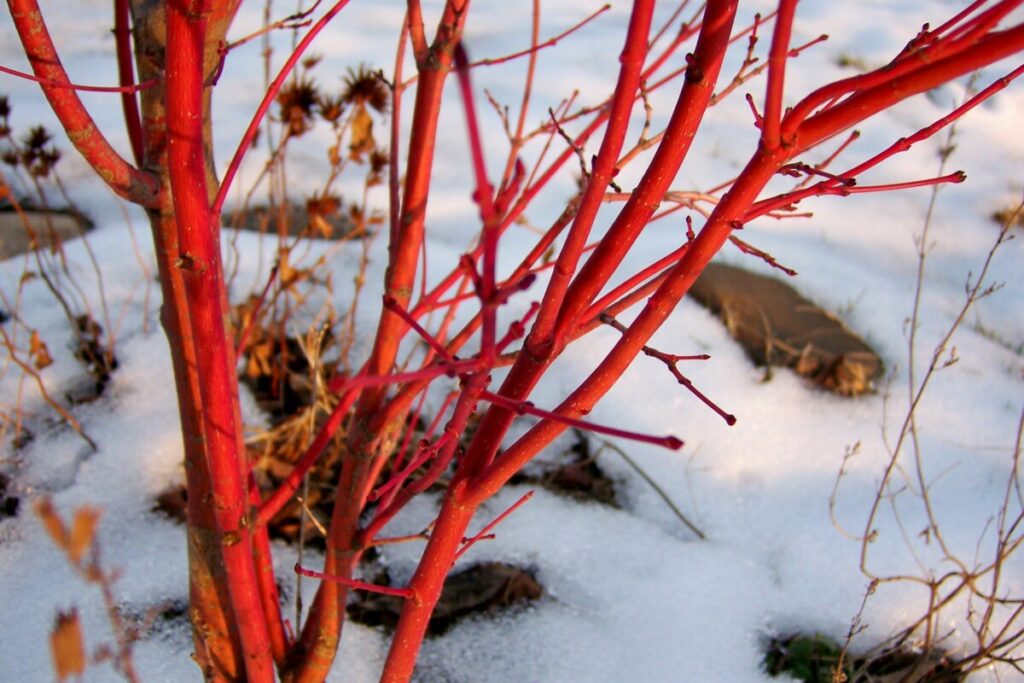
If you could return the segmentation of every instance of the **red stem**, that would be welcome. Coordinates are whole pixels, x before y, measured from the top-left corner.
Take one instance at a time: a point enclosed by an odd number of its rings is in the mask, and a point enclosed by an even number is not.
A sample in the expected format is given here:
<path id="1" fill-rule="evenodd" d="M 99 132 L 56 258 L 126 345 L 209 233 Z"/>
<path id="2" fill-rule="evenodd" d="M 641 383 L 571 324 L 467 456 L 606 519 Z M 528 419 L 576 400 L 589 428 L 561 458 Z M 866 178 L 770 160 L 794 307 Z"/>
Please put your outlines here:
<path id="1" fill-rule="evenodd" d="M 279 667 L 284 665 L 291 642 L 285 631 L 283 616 L 281 612 L 279 594 L 275 578 L 272 553 L 269 536 L 265 530 L 253 532 L 253 555 L 265 621 L 268 627 L 272 655 L 275 663 Z M 249 485 L 250 497 L 250 505 L 257 510 L 260 503 L 260 493 L 251 474 Z"/>
<path id="2" fill-rule="evenodd" d="M 962 70 L 955 68 L 949 71 L 950 60 L 958 57 L 960 52 L 991 40 L 992 49 L 1000 49 L 995 45 L 1000 42 L 997 37 L 1004 34 L 995 33 L 973 42 L 967 41 L 946 41 L 926 46 L 909 55 L 901 53 L 892 63 L 869 73 L 845 79 L 823 86 L 806 97 L 791 110 L 784 118 L 781 131 L 782 141 L 787 141 L 818 108 L 851 93 L 875 92 L 874 99 L 879 101 L 879 94 L 887 91 L 892 103 L 908 96 L 931 88 L 940 83 L 972 70 L 978 66 Z M 947 74 L 944 79 L 931 82 L 921 90 L 906 92 L 894 86 L 908 84 L 901 78 L 909 74 L 911 83 L 918 81 L 920 73 L 936 66 L 936 62 L 946 62 L 946 68 L 938 70 Z M 1020 4 L 1020 0 L 1005 0 L 990 10 L 1004 13 Z M 1006 49 L 1005 45 L 1002 52 L 987 59 L 981 58 L 976 64 L 981 65 L 990 63 L 1021 48 Z M 846 111 L 850 110 L 851 97 L 842 101 Z M 860 121 L 880 110 L 861 113 Z M 815 118 L 834 109 L 836 105 L 820 113 Z"/>
<path id="3" fill-rule="evenodd" d="M 789 47 L 797 0 L 780 0 L 768 61 L 768 71 L 764 109 L 762 123 L 762 141 L 767 148 L 773 149 L 781 143 L 779 131 L 782 115 L 782 104 L 786 64 L 789 57 Z"/>
<path id="4" fill-rule="evenodd" d="M 628 294 L 630 290 L 665 270 L 682 257 L 689 245 L 685 244 L 677 249 L 625 280 L 595 302 L 587 309 L 581 317 L 581 327 L 598 317 L 607 307 Z"/>
<path id="5" fill-rule="evenodd" d="M 232 350 L 228 345 L 222 303 L 224 287 L 221 259 L 215 234 L 209 228 L 210 209 L 206 183 L 206 152 L 203 140 L 204 100 L 204 53 L 206 29 L 205 15 L 192 5 L 180 0 L 167 3 L 167 41 L 176 48 L 167 52 L 166 96 L 168 132 L 168 163 L 181 252 L 180 262 L 194 328 L 195 356 L 201 378 L 200 389 L 212 494 L 211 504 L 220 536 L 228 596 L 239 634 L 248 681 L 272 683 L 274 671 L 270 640 L 254 561 L 251 534 L 248 522 L 248 494 L 243 476 L 243 450 L 240 426 L 236 421 Z"/>
<path id="6" fill-rule="evenodd" d="M 465 504 L 466 481 L 462 480 L 453 484 L 445 497 L 435 525 L 416 571 L 409 584 L 413 594 L 403 602 L 402 610 L 380 680 L 383 683 L 407 683 L 411 678 L 419 650 L 422 643 L 433 607 L 437 600 L 452 563 L 454 554 L 462 543 L 465 533 L 476 507 Z"/>
<path id="7" fill-rule="evenodd" d="M 792 142 L 796 154 L 909 97 L 929 90 L 941 84 L 978 69 L 1024 49 L 1024 25 L 1019 25 L 1005 31 L 989 34 L 972 45 L 947 58 L 934 62 L 913 62 L 920 67 L 856 93 L 841 102 L 803 121 L 794 132 Z"/>
<path id="8" fill-rule="evenodd" d="M 482 269 L 478 294 L 481 302 L 482 323 L 481 342 L 481 354 L 485 365 L 493 365 L 496 352 L 496 305 L 495 288 L 498 236 L 497 214 L 493 196 L 494 190 L 488 178 L 467 63 L 467 57 L 461 42 L 455 49 L 456 74 L 462 98 L 476 187 L 473 196 L 479 207 L 481 222 Z"/>
<path id="9" fill-rule="evenodd" d="M 452 51 L 460 38 L 468 10 L 468 2 L 453 0 L 446 2 L 432 45 L 427 48 L 423 32 L 422 16 L 418 0 L 408 0 L 409 29 L 419 72 L 412 121 L 398 234 L 390 242 L 384 293 L 391 296 L 406 310 L 414 288 L 418 259 L 424 235 L 426 206 L 430 187 L 443 85 L 452 66 Z M 372 433 L 366 429 L 380 410 L 386 391 L 381 387 L 368 389 L 361 394 L 353 415 L 353 428 L 348 431 L 348 455 L 343 460 L 338 486 L 339 498 L 334 507 L 327 542 L 326 572 L 349 576 L 362 551 L 357 536 L 361 516 L 372 486 L 385 462 L 378 449 L 387 451 L 399 423 L 391 423 Z M 319 681 L 326 675 L 335 654 L 343 621 L 347 589 L 335 583 L 324 583 L 320 587 L 301 637 L 306 654 L 295 676 L 296 683 Z M 369 375 L 383 375 L 391 372 L 403 334 L 408 330 L 403 319 L 391 311 L 383 309 L 365 371 Z"/>
<path id="10" fill-rule="evenodd" d="M 135 88 L 135 80 L 132 59 L 131 33 L 129 26 L 129 0 L 114 0 L 114 33 L 120 86 L 124 88 Z M 144 135 L 138 101 L 134 94 L 134 90 L 122 91 L 122 106 L 128 135 L 136 165 L 142 167 L 143 163 Z"/>
<path id="11" fill-rule="evenodd" d="M 310 44 L 327 25 L 347 4 L 349 0 L 338 0 L 306 33 L 298 43 L 267 90 L 239 143 L 233 156 L 226 169 L 210 211 L 211 220 L 218 221 L 229 190 L 243 158 L 248 151 L 268 110 L 275 100 L 283 84 Z"/>
<path id="12" fill-rule="evenodd" d="M 67 89 L 82 92 L 131 94 L 159 85 L 159 79 L 149 79 L 138 85 L 133 84 L 114 86 L 97 86 L 73 83 L 65 79 L 65 80 L 41 77 L 5 66 L 0 66 L 0 72 L 57 89 Z"/>
<path id="13" fill-rule="evenodd" d="M 491 392 L 485 391 L 480 394 L 484 400 L 506 407 L 518 414 L 528 414 L 561 423 L 567 427 L 572 427 L 578 429 L 665 447 L 674 450 L 679 450 L 684 445 L 683 441 L 673 436 L 659 437 L 597 424 L 535 407 L 530 401 L 515 401 Z"/>
<path id="14" fill-rule="evenodd" d="M 274 492 L 259 507 L 256 521 L 256 525 L 266 525 L 292 497 L 298 490 L 303 478 L 317 461 L 325 448 L 344 420 L 359 394 L 359 389 L 351 389 L 343 395 L 318 433 L 313 442 Z"/>
<path id="15" fill-rule="evenodd" d="M 584 247 L 608 186 L 614 174 L 641 81 L 641 73 L 647 53 L 647 44 L 654 7 L 654 0 L 643 0 L 634 3 L 625 44 L 619 59 L 621 65 L 608 117 L 608 124 L 588 182 L 564 245 L 560 250 L 558 258 L 534 325 L 526 344 L 531 354 L 539 356 L 550 355 L 556 319 L 572 277 L 576 270 Z"/>
<path id="16" fill-rule="evenodd" d="M 930 137 L 1009 85 L 1014 80 L 1024 74 L 1024 64 L 1003 77 L 997 80 L 945 116 L 911 135 L 897 141 L 884 150 L 838 176 L 842 178 L 854 178 L 899 153 L 907 151 L 915 144 Z M 793 205 L 805 198 L 826 194 L 843 194 L 835 189 L 836 181 L 827 180 L 798 190 L 762 200 L 754 204 L 742 219 L 744 223 L 781 208 Z M 933 179 L 929 181 L 916 181 L 926 184 L 935 184 Z M 951 182 L 956 182 L 956 178 L 946 178 Z M 849 192 L 851 188 L 842 188 Z"/>
<path id="17" fill-rule="evenodd" d="M 469 63 L 468 67 L 488 66 L 500 64 L 526 56 L 535 54 L 542 49 L 556 45 L 560 41 L 583 27 L 611 8 L 611 4 L 605 4 L 577 23 L 556 36 L 534 45 L 529 48 L 497 58 L 488 58 Z"/>
<path id="18" fill-rule="evenodd" d="M 409 598 L 414 594 L 411 588 L 398 588 L 373 584 L 343 576 L 333 575 L 305 568 L 297 564 L 294 567 L 295 572 L 303 576 L 339 583 L 348 587 L 373 593 L 398 597 Z"/>
<path id="19" fill-rule="evenodd" d="M 50 36 L 36 0 L 8 0 L 10 11 L 23 48 L 36 76 L 42 79 L 41 87 L 51 107 L 76 149 L 117 194 L 123 198 L 146 207 L 157 207 L 160 189 L 159 183 L 155 176 L 135 168 L 116 152 L 99 130 L 75 91 L 67 87 L 58 87 L 52 83 L 70 83 Z"/>
<path id="20" fill-rule="evenodd" d="M 663 138 L 646 172 L 615 220 L 566 293 L 566 304 L 560 309 L 555 335 L 567 335 L 575 328 L 582 313 L 609 279 L 652 216 L 678 171 L 707 109 L 730 39 L 736 8 L 735 3 L 719 0 L 708 4 L 698 41 L 689 63 L 685 82 Z"/>
<path id="21" fill-rule="evenodd" d="M 457 560 L 474 545 L 481 540 L 488 538 L 493 538 L 492 531 L 504 520 L 533 497 L 535 493 L 532 489 L 526 493 L 489 523 L 479 532 L 472 537 L 465 540 L 463 544 L 455 554 L 454 560 Z"/>

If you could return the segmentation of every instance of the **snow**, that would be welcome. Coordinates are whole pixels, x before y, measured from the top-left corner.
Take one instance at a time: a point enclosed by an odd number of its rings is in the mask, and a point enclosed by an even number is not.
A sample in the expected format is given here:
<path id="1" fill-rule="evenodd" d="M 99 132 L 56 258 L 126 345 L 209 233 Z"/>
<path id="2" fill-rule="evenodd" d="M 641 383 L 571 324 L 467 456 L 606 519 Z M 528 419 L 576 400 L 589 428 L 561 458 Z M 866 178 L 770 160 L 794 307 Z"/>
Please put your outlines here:
<path id="1" fill-rule="evenodd" d="M 766 383 L 712 315 L 687 299 L 651 343 L 668 353 L 712 353 L 712 360 L 685 366 L 688 377 L 739 420 L 730 428 L 678 385 L 657 361 L 641 356 L 588 419 L 653 434 L 676 434 L 687 442 L 678 454 L 632 442 L 617 441 L 709 537 L 698 541 L 626 462 L 606 450 L 599 463 L 617 483 L 622 510 L 570 501 L 543 490 L 500 525 L 496 540 L 477 544 L 459 563 L 501 559 L 534 568 L 546 594 L 540 602 L 493 619 L 468 621 L 424 645 L 418 676 L 421 681 L 751 682 L 771 680 L 763 670 L 763 647 L 771 636 L 822 633 L 843 641 L 870 581 L 860 570 L 860 544 L 841 533 L 860 534 L 907 406 L 907 333 L 917 265 L 916 247 L 931 192 L 927 189 L 805 202 L 813 219 L 755 222 L 742 235 L 798 271 L 797 289 L 841 317 L 879 351 L 889 372 L 877 393 L 852 399 L 827 395 L 784 369 Z M 64 514 L 84 504 L 103 507 L 101 538 L 104 565 L 120 572 L 114 589 L 120 605 L 137 616 L 188 597 L 183 529 L 151 511 L 155 494 L 182 478 L 177 413 L 167 345 L 157 320 L 159 290 L 145 275 L 129 238 L 130 222 L 146 255 L 150 248 L 145 219 L 134 207 L 122 210 L 62 141 L 64 179 L 98 225 L 90 241 L 101 260 L 120 366 L 100 401 L 71 410 L 100 448 L 94 454 L 74 432 L 54 421 L 30 381 L 23 388 L 5 355 L 0 393 L 8 410 L 19 391 L 42 426 L 31 445 L 0 451 L 0 468 L 16 478 L 23 513 L 0 524 L 0 681 L 52 680 L 48 638 L 56 611 L 77 605 L 89 647 L 113 640 L 98 591 L 76 577 L 30 510 L 33 499 L 48 493 Z M 1005 285 L 972 309 L 953 340 L 960 362 L 936 374 L 917 415 L 925 472 L 940 525 L 955 553 L 969 563 L 992 554 L 993 526 L 1011 469 L 1015 436 L 1024 403 L 1023 241 L 1002 245 L 988 281 Z M 1019 200 L 1022 188 L 1024 91 L 1016 84 L 960 121 L 947 171 L 965 169 L 969 182 L 941 189 L 929 236 L 916 377 L 964 302 L 964 283 L 976 277 L 998 231 L 988 215 Z M 801 92 L 850 73 L 834 63 L 844 53 L 878 65 L 900 48 L 919 25 L 952 12 L 951 2 L 808 2 L 800 3 L 794 44 L 828 32 L 833 39 L 791 62 L 786 92 Z M 576 86 L 586 102 L 606 91 L 617 62 L 606 40 L 627 17 L 627 4 L 617 2 L 609 14 L 542 56 L 532 123 Z M 432 278 L 456 258 L 476 228 L 460 117 L 442 132 L 429 218 Z M 317 73 L 326 81 L 363 61 L 390 71 L 401 8 L 354 2 L 312 49 L 326 58 Z M 104 84 L 112 79 L 109 2 L 41 3 L 74 81 Z M 749 111 L 739 95 L 712 111 L 676 186 L 703 189 L 734 172 L 754 147 Z M 949 568 L 916 533 L 927 524 L 918 498 L 906 491 L 881 507 L 868 564 L 875 574 L 920 573 L 910 546 L 936 571 Z M 249 77 L 261 48 L 256 40 L 230 56 L 217 90 L 217 157 L 224 164 L 258 99 Z M 840 163 L 850 165 L 939 117 L 963 97 L 959 82 L 881 115 Z M 20 313 L 47 341 L 56 363 L 41 373 L 48 387 L 62 388 L 79 373 L 64 318 L 39 280 L 25 285 Z M 197 679 L 186 622 L 159 623 L 134 649 L 142 679 L 154 683 Z M 872 646 L 924 612 L 928 595 L 906 582 L 884 585 L 867 601 L 857 644 Z M 475 58 L 521 49 L 528 37 L 529 11 L 481 3 L 473 8 L 466 41 Z M 603 357 L 616 335 L 605 329 L 582 340 L 540 385 L 532 400 L 539 406 L 555 406 Z M 377 681 L 388 643 L 383 632 L 349 623 L 331 681 Z M 937 175 L 939 136 L 873 170 L 865 183 L 893 182 Z M 16 129 L 37 122 L 57 128 L 34 86 L 6 76 L 0 89 L 11 96 Z M 267 273 L 257 237 L 229 235 L 241 258 L 233 297 L 240 298 Z M 329 252 L 338 309 L 344 309 L 359 246 L 316 244 L 311 257 Z M 518 64 L 474 71 L 475 84 L 512 103 L 519 100 Z M 598 3 L 546 2 L 542 36 L 552 35 L 586 15 Z M 633 263 L 679 244 L 681 226 L 669 220 L 648 228 Z M 557 181 L 528 214 L 534 225 L 552 220 L 573 185 L 569 175 Z M 102 128 L 125 150 L 119 108 L 108 96 L 87 98 Z M 392 522 L 388 533 L 416 533 L 433 517 L 433 500 L 425 496 Z M 325 164 L 319 147 L 291 161 L 298 192 L 311 188 Z M 360 320 L 372 324 L 384 259 L 383 244 L 375 245 Z M 65 246 L 76 279 L 96 302 L 96 279 L 80 242 Z M 964 603 L 945 611 L 951 650 L 972 645 Z M 0 16 L 0 64 L 24 69 L 8 15 Z M 501 124 L 482 102 L 480 111 L 492 164 L 503 158 Z M 384 556 L 399 581 L 413 570 L 417 547 L 390 546 Z M 484 525 L 528 490 L 514 485 L 483 506 L 474 528 Z M 27 262 L 19 257 L 0 264 L 0 291 L 12 298 Z M 1019 552 L 1004 568 L 1006 591 L 1020 597 L 1024 572 Z M 246 3 L 234 32 L 241 36 L 259 26 L 262 5 Z M 289 593 L 294 550 L 278 545 L 274 561 Z M 529 245 L 529 233 L 511 232 L 502 263 Z M 892 484 L 916 486 L 909 449 Z M 977 673 L 971 681 L 1022 680 L 1004 667 Z M 768 267 L 729 248 L 720 258 L 764 272 Z M 263 161 L 257 152 L 244 164 L 238 187 L 254 179 Z M 120 680 L 109 664 L 87 672 L 88 681 Z M 539 285 L 511 303 L 508 315 L 522 314 Z M 243 396 L 248 422 L 262 420 L 251 397 Z M 854 446 L 834 499 L 834 523 L 829 505 L 845 456 Z M 743 6 L 738 26 L 771 2 Z M 987 83 L 1014 65 L 987 68 L 979 82 Z M 662 121 L 672 100 L 661 96 L 653 100 Z M 760 99 L 763 80 L 742 88 Z"/>

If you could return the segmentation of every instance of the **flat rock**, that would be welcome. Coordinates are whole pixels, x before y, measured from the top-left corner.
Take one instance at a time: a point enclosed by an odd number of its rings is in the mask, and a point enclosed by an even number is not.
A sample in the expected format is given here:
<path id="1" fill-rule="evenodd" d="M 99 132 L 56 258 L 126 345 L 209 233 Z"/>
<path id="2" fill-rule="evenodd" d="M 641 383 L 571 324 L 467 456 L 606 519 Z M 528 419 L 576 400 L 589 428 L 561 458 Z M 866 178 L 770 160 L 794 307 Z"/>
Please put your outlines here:
<path id="1" fill-rule="evenodd" d="M 449 575 L 428 624 L 428 634 L 434 636 L 441 635 L 460 619 L 476 614 L 491 614 L 519 603 L 537 601 L 544 593 L 532 571 L 501 562 L 484 562 Z M 357 591 L 347 608 L 348 615 L 356 622 L 371 626 L 379 626 L 391 631 L 398 622 L 403 598 Z M 378 577 L 376 582 L 386 586 L 391 583 L 385 574 Z"/>
<path id="2" fill-rule="evenodd" d="M 311 237 L 325 239 L 348 239 L 355 236 L 354 232 L 355 228 L 348 216 L 336 211 L 327 216 L 311 216 L 304 203 L 291 202 L 284 207 L 255 206 L 244 210 L 224 211 L 223 221 L 226 227 L 274 235 L 279 234 L 295 237 Z"/>
<path id="3" fill-rule="evenodd" d="M 0 260 L 10 258 L 37 248 L 49 247 L 56 243 L 75 239 L 92 229 L 92 223 L 80 215 L 64 211 L 46 211 L 27 210 L 20 214 L 12 210 L 0 210 Z"/>
<path id="4" fill-rule="evenodd" d="M 729 331 L 756 365 L 765 367 L 782 366 L 791 368 L 820 386 L 841 395 L 853 396 L 872 391 L 873 383 L 883 372 L 883 364 L 879 356 L 862 340 L 833 315 L 810 302 L 788 284 L 778 279 L 753 273 L 734 266 L 711 263 L 690 290 L 691 296 L 721 318 Z"/>

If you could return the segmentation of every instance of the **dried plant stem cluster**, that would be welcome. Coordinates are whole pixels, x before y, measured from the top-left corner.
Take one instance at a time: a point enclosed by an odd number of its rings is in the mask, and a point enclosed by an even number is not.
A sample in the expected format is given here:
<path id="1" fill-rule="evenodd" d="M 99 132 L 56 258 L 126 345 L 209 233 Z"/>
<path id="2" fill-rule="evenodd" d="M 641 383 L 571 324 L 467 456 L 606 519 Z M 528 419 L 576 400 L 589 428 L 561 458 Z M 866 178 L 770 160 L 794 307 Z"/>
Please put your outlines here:
<path id="1" fill-rule="evenodd" d="M 231 48 L 225 37 L 239 3 L 231 0 L 115 0 L 117 55 L 133 162 L 120 157 L 97 129 L 64 71 L 35 0 L 8 0 L 15 27 L 43 91 L 76 147 L 115 192 L 149 210 L 164 301 L 162 317 L 173 357 L 187 473 L 192 616 L 197 660 L 209 680 L 322 682 L 334 662 L 349 589 L 389 591 L 405 599 L 381 681 L 409 680 L 432 611 L 452 563 L 508 514 L 470 538 L 466 532 L 479 507 L 557 436 L 570 427 L 681 447 L 676 437 L 643 435 L 592 423 L 585 418 L 640 353 L 656 354 L 677 376 L 679 356 L 650 349 L 649 342 L 711 259 L 745 223 L 764 215 L 786 216 L 803 199 L 963 181 L 962 173 L 875 187 L 857 184 L 863 173 L 938 131 L 1018 77 L 1024 66 L 996 81 L 940 121 L 838 173 L 825 170 L 837 152 L 815 165 L 803 160 L 806 154 L 896 103 L 1024 50 L 1024 25 L 1001 26 L 1020 1 L 976 2 L 933 28 L 909 27 L 907 47 L 883 67 L 803 94 L 786 90 L 786 64 L 810 45 L 791 45 L 797 0 L 780 0 L 776 12 L 738 28 L 738 1 L 710 0 L 682 22 L 686 1 L 663 27 L 653 26 L 654 0 L 634 0 L 621 42 L 617 74 L 606 102 L 581 109 L 572 97 L 550 111 L 549 121 L 532 133 L 525 128 L 539 51 L 567 36 L 541 41 L 536 2 L 519 117 L 504 116 L 510 143 L 500 176 L 491 176 L 478 127 L 473 69 L 460 44 L 471 6 L 463 0 L 447 0 L 430 35 L 418 0 L 409 0 L 395 64 L 410 50 L 416 65 L 415 80 L 404 81 L 398 66 L 390 81 L 389 225 L 385 295 L 375 332 L 356 331 L 373 342 L 364 362 L 328 384 L 338 398 L 319 433 L 277 491 L 263 492 L 255 485 L 243 438 L 235 370 L 237 342 L 225 327 L 229 311 L 220 244 L 220 213 L 236 170 L 275 100 L 287 115 L 288 136 L 302 134 L 314 109 L 341 119 L 340 103 L 317 97 L 301 80 L 285 83 L 316 35 L 346 6 L 344 0 L 324 9 L 317 19 L 298 17 L 282 23 L 305 32 L 273 81 L 221 179 L 210 165 L 210 98 Z M 341 428 L 345 428 L 323 572 L 302 571 L 323 580 L 304 624 L 286 630 L 271 564 L 266 522 L 290 499 Z M 468 188 L 479 208 L 478 239 L 437 285 L 425 290 L 422 253 L 441 121 L 465 132 L 476 186 Z M 739 175 L 707 193 L 673 193 L 672 184 L 713 104 L 754 82 L 764 73 L 763 97 L 748 97 L 760 138 Z M 417 569 L 406 587 L 386 589 L 355 580 L 356 565 L 393 517 L 417 496 L 443 480 L 445 493 Z M 562 168 L 578 161 L 583 173 L 580 190 L 508 277 L 498 277 L 502 237 Z M 559 357 L 582 335 L 612 321 L 620 336 L 604 359 L 558 406 L 531 404 L 530 394 Z M 642 232 L 664 204 L 693 210 L 684 242 L 636 272 L 623 265 Z M 459 387 L 417 447 L 410 447 L 402 432 L 426 391 L 454 377 Z M 382 111 L 371 88 L 354 92 L 349 151 L 367 151 L 367 106 Z M 551 270 L 528 314 L 503 328 L 497 312 Z M 651 93 L 677 93 L 664 130 L 651 134 Z M 742 37 L 748 45 L 743 65 L 731 81 L 720 74 L 728 51 Z M 646 157 L 637 185 L 627 192 L 613 181 L 624 165 Z M 454 73 L 464 112 L 442 110 L 442 93 Z M 427 345 L 412 366 L 399 362 L 399 350 L 414 335 Z M 611 198 L 621 202 L 607 231 L 594 232 L 599 209 Z M 764 197 L 767 183 L 779 174 L 800 177 L 792 190 Z M 518 438 L 507 438 L 514 420 L 530 414 L 536 423 Z M 767 58 L 755 67 L 756 37 L 771 29 Z M 648 121 L 636 146 L 626 141 L 631 121 Z M 403 150 L 396 130 L 406 116 L 411 134 Z M 727 420 L 731 417 L 689 383 L 679 380 Z M 545 141 L 541 152 L 528 161 L 526 142 Z M 456 326 L 459 311 L 473 311 L 469 324 Z M 636 304 L 640 310 L 627 322 L 616 317 Z M 479 424 L 466 441 L 471 417 L 479 413 Z M 740 241 L 741 249 L 772 259 Z"/>

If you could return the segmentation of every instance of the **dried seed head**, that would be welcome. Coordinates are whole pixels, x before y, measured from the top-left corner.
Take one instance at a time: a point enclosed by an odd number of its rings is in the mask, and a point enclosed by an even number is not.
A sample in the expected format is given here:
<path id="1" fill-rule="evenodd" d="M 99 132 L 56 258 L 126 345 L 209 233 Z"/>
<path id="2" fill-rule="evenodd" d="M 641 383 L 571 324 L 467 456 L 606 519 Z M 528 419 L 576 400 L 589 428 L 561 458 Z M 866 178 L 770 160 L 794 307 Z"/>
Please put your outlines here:
<path id="1" fill-rule="evenodd" d="M 376 149 L 370 153 L 369 159 L 371 172 L 376 175 L 381 173 L 388 166 L 389 160 L 388 153 L 382 150 Z"/>
<path id="2" fill-rule="evenodd" d="M 52 137 L 49 133 L 43 126 L 33 126 L 23 138 L 23 142 L 24 146 L 32 150 L 36 150 L 40 151 L 51 141 Z"/>
<path id="3" fill-rule="evenodd" d="M 312 78 L 303 77 L 286 85 L 278 94 L 277 101 L 280 108 L 280 118 L 288 127 L 289 134 L 294 137 L 300 136 L 312 127 L 313 123 L 314 110 L 320 98 L 318 88 Z"/>
<path id="4" fill-rule="evenodd" d="M 386 111 L 390 95 L 388 87 L 379 71 L 372 71 L 367 65 L 360 65 L 357 70 L 348 69 L 348 74 L 344 79 L 344 90 L 341 98 L 348 104 L 363 104 L 369 106 L 381 114 Z"/>
<path id="5" fill-rule="evenodd" d="M 325 194 L 323 195 L 315 194 L 306 199 L 306 209 L 310 216 L 318 216 L 325 217 L 334 215 L 340 209 L 342 202 L 340 196 L 333 194 Z"/>
<path id="6" fill-rule="evenodd" d="M 345 102 L 342 94 L 334 97 L 326 96 L 320 96 L 317 100 L 317 110 L 321 118 L 329 123 L 334 124 L 339 121 L 345 110 Z"/>

